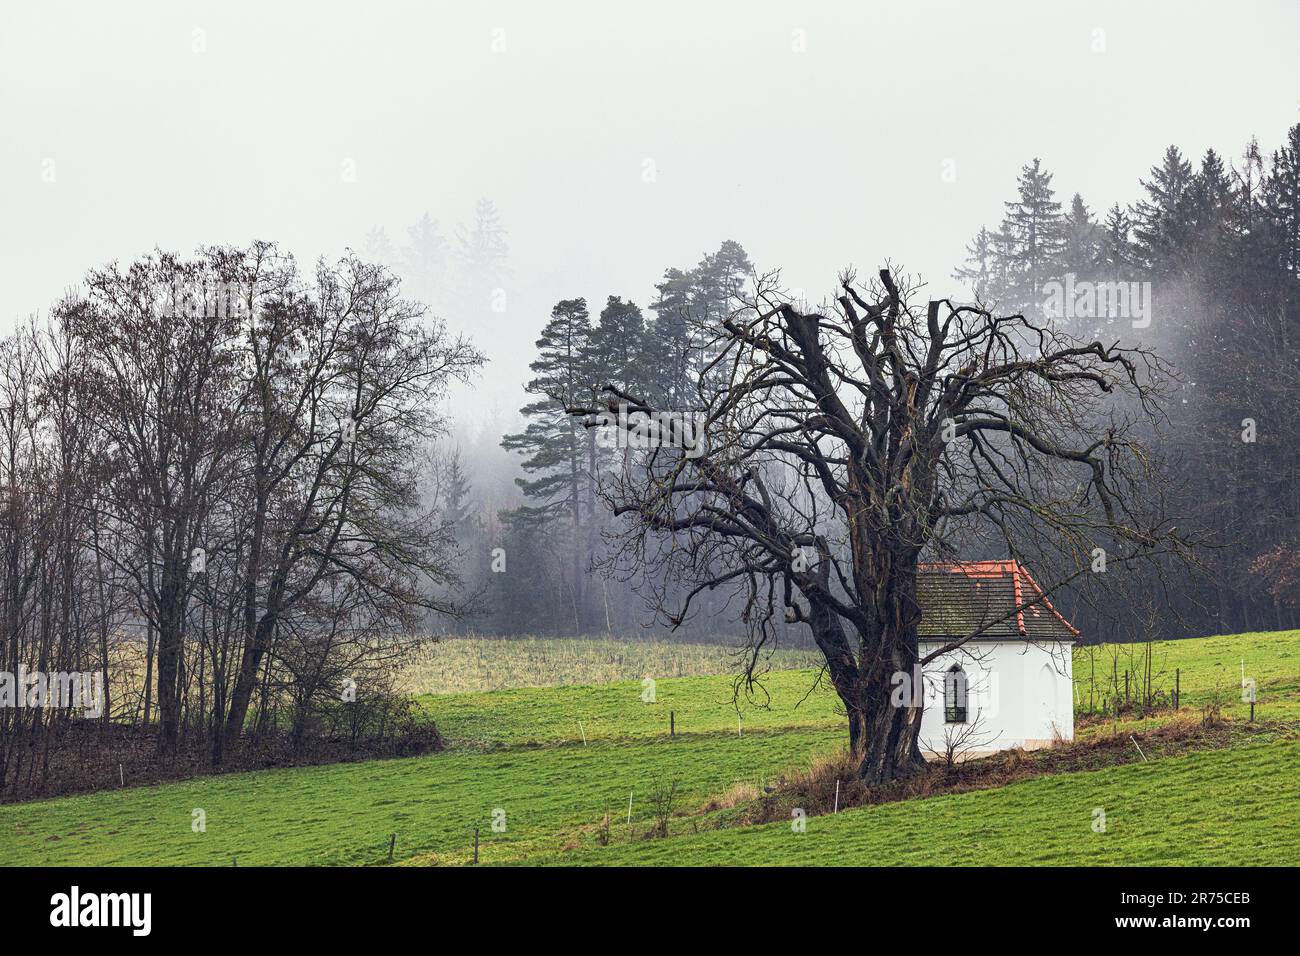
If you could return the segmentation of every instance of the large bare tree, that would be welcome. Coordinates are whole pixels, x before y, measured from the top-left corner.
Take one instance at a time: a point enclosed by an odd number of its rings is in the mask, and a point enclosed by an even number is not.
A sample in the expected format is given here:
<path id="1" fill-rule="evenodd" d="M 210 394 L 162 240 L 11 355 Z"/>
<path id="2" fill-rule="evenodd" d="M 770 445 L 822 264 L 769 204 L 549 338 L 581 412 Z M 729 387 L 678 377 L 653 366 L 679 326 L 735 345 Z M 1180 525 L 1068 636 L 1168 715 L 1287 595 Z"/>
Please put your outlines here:
<path id="1" fill-rule="evenodd" d="M 850 741 L 863 781 L 875 784 L 908 775 L 923 764 L 918 742 L 923 694 L 894 707 L 890 691 L 902 675 L 977 636 L 967 634 L 922 657 L 918 641 L 917 568 L 925 554 L 951 558 L 956 548 L 982 541 L 1018 556 L 1029 546 L 1053 545 L 1072 557 L 1075 570 L 1043 589 L 1046 596 L 1068 578 L 1096 567 L 1096 548 L 1105 549 L 1112 565 L 1182 547 L 1147 501 L 1158 487 L 1133 432 L 1138 424 L 1158 417 L 1157 394 L 1165 369 L 1150 352 L 1076 341 L 1021 315 L 998 316 L 981 305 L 937 300 L 915 309 L 888 269 L 874 283 L 860 285 L 852 273 L 842 274 L 836 300 L 817 312 L 798 307 L 783 293 L 776 273 L 757 278 L 730 316 L 712 320 L 698 392 L 699 434 L 691 423 L 611 385 L 587 406 L 570 408 L 591 427 L 617 428 L 627 439 L 626 467 L 604 482 L 603 494 L 615 513 L 629 519 L 612 564 L 643 571 L 644 592 L 670 625 L 681 625 L 699 595 L 724 587 L 736 597 L 751 640 L 746 676 L 752 682 L 761 651 L 778 633 L 780 620 L 806 623 L 826 660 L 826 673 L 848 712 Z"/>

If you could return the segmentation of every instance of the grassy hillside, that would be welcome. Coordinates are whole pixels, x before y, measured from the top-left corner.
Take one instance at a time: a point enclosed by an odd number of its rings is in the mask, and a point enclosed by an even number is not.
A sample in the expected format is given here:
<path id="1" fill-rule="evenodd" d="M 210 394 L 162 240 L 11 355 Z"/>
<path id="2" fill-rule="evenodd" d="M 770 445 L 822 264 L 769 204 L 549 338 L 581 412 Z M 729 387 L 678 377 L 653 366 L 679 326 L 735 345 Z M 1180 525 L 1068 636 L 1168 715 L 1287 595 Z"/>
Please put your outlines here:
<path id="1" fill-rule="evenodd" d="M 679 779 L 683 803 L 698 802 L 732 783 L 808 760 L 808 754 L 833 749 L 841 741 L 837 729 L 730 737 L 682 738 L 670 743 L 598 744 L 511 751 L 447 753 L 428 757 L 259 772 L 0 807 L 0 863 L 32 865 L 228 864 L 236 856 L 240 865 L 305 864 L 373 864 L 385 861 L 389 834 L 398 833 L 397 859 L 424 853 L 427 862 L 468 863 L 474 826 L 481 829 L 481 860 L 491 862 L 542 850 L 557 852 L 579 827 L 599 819 L 607 804 L 614 818 L 625 820 L 629 790 L 633 791 L 633 823 L 644 830 L 649 824 L 648 792 L 658 782 Z M 505 809 L 507 832 L 491 832 L 492 811 Z M 192 832 L 192 809 L 206 810 L 206 832 Z"/>
<path id="2" fill-rule="evenodd" d="M 1279 723 L 1278 740 L 1028 780 L 993 790 L 912 800 L 808 819 L 807 833 L 793 835 L 788 824 L 718 829 L 737 820 L 728 804 L 753 798 L 756 788 L 843 745 L 845 723 L 831 692 L 811 689 L 814 671 L 776 671 L 764 680 L 770 708 L 742 701 L 740 736 L 730 676 L 656 679 L 651 703 L 641 681 L 424 697 L 420 703 L 450 738 L 452 751 L 427 757 L 230 775 L 0 808 L 0 863 L 7 864 L 281 864 L 378 864 L 386 861 L 388 834 L 397 833 L 396 861 L 457 865 L 468 862 L 474 826 L 480 829 L 482 862 L 721 863 L 1300 862 L 1294 830 L 1300 757 L 1294 722 L 1300 710 L 1300 631 L 1173 642 L 1156 647 L 1162 668 L 1181 668 L 1184 700 L 1189 713 L 1214 699 L 1239 699 L 1240 659 L 1259 683 L 1258 717 Z M 672 837 L 650 841 L 650 794 L 678 781 Z M 597 847 L 598 823 L 609 810 L 611 846 Z M 1108 833 L 1092 833 L 1094 807 L 1107 810 Z M 1121 721 L 1122 734 L 1164 718 Z M 506 832 L 492 831 L 493 810 L 505 810 Z M 192 829 L 195 809 L 206 812 L 206 832 Z M 1096 724 L 1086 734 L 1115 733 L 1116 725 Z M 675 712 L 678 737 L 668 738 L 668 712 Z M 1225 711 L 1240 720 L 1245 710 L 1235 702 Z M 626 823 L 628 792 L 633 796 L 632 823 Z M 706 802 L 723 808 L 701 813 Z"/>
<path id="3" fill-rule="evenodd" d="M 805 833 L 793 833 L 791 823 L 778 823 L 635 842 L 531 861 L 570 865 L 828 865 L 859 866 L 946 865 L 1293 865 L 1300 860 L 1300 793 L 1294 784 L 1300 775 L 1300 741 L 1201 753 L 1091 772 L 1047 776 L 997 789 L 874 806 L 807 819 Z M 1093 831 L 1095 809 L 1105 811 L 1105 833 Z"/>

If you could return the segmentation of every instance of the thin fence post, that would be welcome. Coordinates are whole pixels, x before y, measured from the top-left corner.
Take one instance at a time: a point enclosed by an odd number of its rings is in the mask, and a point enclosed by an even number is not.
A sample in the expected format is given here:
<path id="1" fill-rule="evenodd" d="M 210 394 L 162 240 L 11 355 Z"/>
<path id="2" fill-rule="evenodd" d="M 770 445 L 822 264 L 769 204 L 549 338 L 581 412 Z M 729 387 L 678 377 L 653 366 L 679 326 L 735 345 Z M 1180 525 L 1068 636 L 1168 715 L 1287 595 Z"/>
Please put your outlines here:
<path id="1" fill-rule="evenodd" d="M 479 828 L 475 827 L 474 831 L 473 854 L 473 863 L 478 865 L 479 859 Z"/>
<path id="2" fill-rule="evenodd" d="M 1180 709 L 1180 669 L 1176 668 L 1176 677 L 1174 702 L 1175 710 Z"/>
<path id="3" fill-rule="evenodd" d="M 670 736 L 675 736 L 675 712 L 670 709 Z"/>
<path id="4" fill-rule="evenodd" d="M 394 856 L 395 842 L 396 834 L 390 834 L 390 840 L 388 850 L 388 861 L 390 864 L 393 862 Z"/>
<path id="5" fill-rule="evenodd" d="M 1126 707 L 1130 705 L 1130 684 L 1129 673 L 1126 669 L 1125 675 L 1124 692 L 1124 698 Z"/>

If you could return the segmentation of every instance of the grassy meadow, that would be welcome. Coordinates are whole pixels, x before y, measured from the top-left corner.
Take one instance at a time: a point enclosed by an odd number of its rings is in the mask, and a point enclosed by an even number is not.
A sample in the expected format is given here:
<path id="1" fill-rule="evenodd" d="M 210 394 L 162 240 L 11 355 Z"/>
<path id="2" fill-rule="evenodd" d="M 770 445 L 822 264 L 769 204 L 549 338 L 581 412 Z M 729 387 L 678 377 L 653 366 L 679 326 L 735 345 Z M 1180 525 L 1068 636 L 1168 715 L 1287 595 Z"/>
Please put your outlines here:
<path id="1" fill-rule="evenodd" d="M 843 748 L 846 727 L 839 703 L 810 668 L 774 669 L 753 696 L 740 695 L 719 648 L 690 648 L 675 665 L 670 654 L 684 645 L 608 647 L 601 642 L 532 642 L 514 664 L 493 656 L 509 650 L 507 642 L 444 642 L 449 657 L 424 675 L 427 686 L 460 686 L 465 692 L 419 695 L 419 707 L 436 721 L 450 744 L 447 752 L 421 757 L 234 774 L 0 807 L 0 864 L 51 865 L 386 865 L 390 835 L 397 834 L 393 862 L 408 865 L 468 864 L 476 826 L 483 864 L 1035 864 L 1294 863 L 1300 860 L 1300 793 L 1300 632 L 1273 632 L 1161 643 L 1153 648 L 1153 671 L 1181 671 L 1185 724 L 1217 709 L 1228 727 L 1245 731 L 1248 707 L 1240 702 L 1240 669 L 1257 681 L 1257 725 L 1213 750 L 1148 745 L 1145 759 L 1122 745 L 1094 769 L 1048 774 L 998 787 L 873 805 L 809 818 L 800 834 L 787 821 L 746 826 L 745 812 L 771 783 Z M 1081 722 L 1079 742 L 1154 732 L 1176 718 L 1167 713 Z M 1077 686 L 1116 652 L 1123 672 L 1130 649 L 1076 655 Z M 652 804 L 673 792 L 667 838 L 649 838 L 657 820 Z M 504 667 L 522 685 L 493 691 Z M 1097 807 L 1107 814 L 1104 834 L 1093 829 Z M 718 672 L 692 677 L 676 673 L 712 667 Z M 579 684 L 590 675 L 623 679 Z"/>
<path id="2" fill-rule="evenodd" d="M 405 669 L 401 683 L 404 692 L 414 694 L 448 694 L 576 684 L 597 684 L 651 678 L 733 675 L 740 670 L 744 659 L 737 648 L 723 644 L 697 644 L 647 639 L 615 640 L 608 638 L 527 638 L 507 639 L 447 637 L 423 648 Z M 775 670 L 818 666 L 819 656 L 815 650 L 776 649 L 762 653 L 761 668 Z"/>

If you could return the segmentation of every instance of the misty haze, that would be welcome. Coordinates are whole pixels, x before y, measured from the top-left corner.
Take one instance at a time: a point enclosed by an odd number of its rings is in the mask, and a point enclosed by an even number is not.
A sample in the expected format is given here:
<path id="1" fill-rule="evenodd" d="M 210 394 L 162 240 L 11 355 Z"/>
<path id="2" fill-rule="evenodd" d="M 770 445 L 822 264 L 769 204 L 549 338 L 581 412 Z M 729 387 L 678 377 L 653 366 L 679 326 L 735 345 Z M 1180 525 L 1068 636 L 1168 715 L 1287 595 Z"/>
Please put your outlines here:
<path id="1" fill-rule="evenodd" d="M 1300 683 L 1300 120 L 1295 65 L 1300 9 L 1290 3 L 950 3 L 7 4 L 0 17 L 0 614 L 0 862 L 10 866 L 616 865 L 1197 867 L 1221 891 L 1249 886 L 1220 867 L 1297 865 Z M 1249 927 L 1250 899 L 1181 910 L 1139 911 Z M 1106 885 L 1101 926 L 1126 918 L 1118 878 Z"/>

